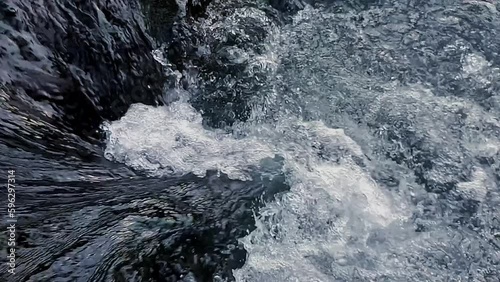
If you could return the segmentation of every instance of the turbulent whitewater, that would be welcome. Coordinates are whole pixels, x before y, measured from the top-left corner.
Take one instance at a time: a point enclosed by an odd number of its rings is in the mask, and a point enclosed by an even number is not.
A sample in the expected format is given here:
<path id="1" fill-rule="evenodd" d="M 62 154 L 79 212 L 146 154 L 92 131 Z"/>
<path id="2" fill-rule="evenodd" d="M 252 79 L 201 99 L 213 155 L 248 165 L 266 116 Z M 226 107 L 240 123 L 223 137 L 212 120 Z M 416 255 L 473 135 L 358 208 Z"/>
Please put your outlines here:
<path id="1" fill-rule="evenodd" d="M 0 169 L 16 171 L 17 251 L 16 276 L 7 273 L 7 248 L 0 248 L 0 281 L 300 281 L 500 281 L 500 5 L 499 1 L 413 0 L 81 0 L 77 1 L 49 0 L 26 1 L 8 0 L 0 4 Z M 4 246 L 8 238 L 1 233 L 0 245 Z"/>
<path id="2" fill-rule="evenodd" d="M 190 82 L 180 90 L 166 92 L 172 102 L 164 107 L 134 105 L 121 120 L 104 125 L 107 134 L 106 157 L 156 176 L 192 173 L 202 176 L 211 169 L 226 174 L 231 178 L 246 181 L 277 168 L 265 161 L 276 157 L 283 158 L 283 166 L 279 168 L 290 191 L 279 194 L 255 214 L 256 229 L 240 239 L 248 253 L 244 266 L 232 272 L 238 281 L 497 281 L 500 276 L 500 119 L 500 13 L 494 3 L 475 1 L 380 1 L 361 8 L 342 8 L 327 5 L 307 6 L 278 25 L 266 10 L 246 6 L 235 8 L 231 15 L 221 20 L 211 16 L 201 20 L 198 32 L 216 37 L 221 44 L 228 44 L 217 55 L 218 61 L 239 66 L 240 74 L 225 73 L 219 77 L 207 78 L 193 60 L 182 76 Z M 239 116 L 241 107 L 223 99 L 218 92 L 220 88 L 246 95 L 244 103 L 250 108 L 247 117 L 214 127 L 212 107 L 225 110 L 224 116 Z M 256 27 L 263 39 L 249 46 L 241 43 L 246 38 L 251 38 Z M 219 88 L 211 93 L 206 89 L 215 84 Z"/>

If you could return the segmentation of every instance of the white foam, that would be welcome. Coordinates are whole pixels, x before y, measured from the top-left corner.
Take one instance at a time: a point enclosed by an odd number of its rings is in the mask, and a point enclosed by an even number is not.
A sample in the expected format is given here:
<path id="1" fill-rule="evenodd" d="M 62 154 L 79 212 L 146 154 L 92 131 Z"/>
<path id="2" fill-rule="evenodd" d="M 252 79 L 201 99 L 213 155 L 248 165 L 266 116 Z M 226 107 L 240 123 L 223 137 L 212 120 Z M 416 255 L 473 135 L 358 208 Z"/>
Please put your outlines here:
<path id="1" fill-rule="evenodd" d="M 493 76 L 487 72 L 490 70 L 491 63 L 486 60 L 482 55 L 475 53 L 470 53 L 465 56 L 462 63 L 463 72 L 463 76 L 472 78 L 480 84 L 485 86 L 490 85 L 492 81 L 487 78 Z"/>
<path id="2" fill-rule="evenodd" d="M 475 53 L 471 53 L 466 55 L 463 61 L 463 70 L 466 75 L 472 75 L 477 74 L 482 70 L 487 67 L 491 65 L 482 55 Z"/>
<path id="3" fill-rule="evenodd" d="M 485 199 L 490 186 L 489 179 L 486 173 L 483 169 L 477 168 L 474 171 L 470 181 L 458 183 L 457 188 L 464 194 L 476 200 L 481 201 Z"/>
<path id="4" fill-rule="evenodd" d="M 337 261 L 348 260 L 358 249 L 348 245 L 355 241 L 366 242 L 371 230 L 385 228 L 406 217 L 397 204 L 393 203 L 390 196 L 383 192 L 358 163 L 365 161 L 361 148 L 340 129 L 329 128 L 322 122 L 304 122 L 297 119 L 283 120 L 275 124 L 254 125 L 247 127 L 247 137 L 238 140 L 227 134 L 203 128 L 201 116 L 187 103 L 175 102 L 169 106 L 156 108 L 134 104 L 121 120 L 105 125 L 108 136 L 107 157 L 138 169 L 146 170 L 155 175 L 192 172 L 202 176 L 208 169 L 218 169 L 233 178 L 248 179 L 247 170 L 252 166 L 257 166 L 262 159 L 279 154 L 285 158 L 285 170 L 291 191 L 275 202 L 268 204 L 257 218 L 257 229 L 242 241 L 250 254 L 244 269 L 234 271 L 237 278 L 244 282 L 250 268 L 266 272 L 267 281 L 328 281 L 328 276 L 316 269 L 315 263 L 307 257 L 327 252 L 335 256 Z"/>
<path id="5" fill-rule="evenodd" d="M 391 196 L 382 191 L 369 175 L 358 163 L 364 159 L 364 155 L 360 147 L 340 129 L 329 128 L 322 122 L 304 122 L 296 120 L 281 121 L 273 127 L 274 132 L 281 132 L 274 141 L 264 129 L 259 127 L 258 132 L 272 142 L 280 145 L 281 153 L 285 158 L 291 191 L 276 201 L 267 205 L 256 219 L 257 229 L 241 240 L 250 254 L 244 268 L 233 271 L 237 281 L 330 281 L 332 276 L 319 268 L 315 257 L 323 257 L 325 253 L 334 258 L 336 264 L 345 264 L 335 269 L 348 276 L 349 261 L 359 249 L 366 247 L 366 241 L 372 231 L 396 225 L 407 217 L 406 213 L 394 203 Z"/>
<path id="6" fill-rule="evenodd" d="M 110 159 L 125 163 L 134 168 L 148 171 L 154 175 L 168 175 L 192 173 L 202 176 L 209 170 L 218 170 L 235 179 L 248 179 L 247 168 L 258 163 L 262 159 L 275 156 L 269 147 L 255 139 L 235 140 L 226 134 L 205 129 L 202 124 L 202 117 L 189 104 L 179 101 L 168 106 L 155 108 L 139 104 L 132 105 L 126 115 L 118 121 L 105 125 L 104 128 L 107 132 L 108 144 L 104 154 Z"/>

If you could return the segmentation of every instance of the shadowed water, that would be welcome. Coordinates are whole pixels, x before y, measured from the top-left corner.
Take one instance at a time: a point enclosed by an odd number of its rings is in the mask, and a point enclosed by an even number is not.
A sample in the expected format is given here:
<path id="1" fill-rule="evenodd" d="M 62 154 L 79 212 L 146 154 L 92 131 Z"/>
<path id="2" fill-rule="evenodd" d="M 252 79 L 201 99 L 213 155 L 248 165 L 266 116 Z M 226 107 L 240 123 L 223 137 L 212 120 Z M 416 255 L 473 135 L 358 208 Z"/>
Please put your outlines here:
<path id="1" fill-rule="evenodd" d="M 250 182 L 234 181 L 219 173 L 211 172 L 204 177 L 188 175 L 165 178 L 152 178 L 104 158 L 100 126 L 103 120 L 117 119 L 133 103 L 160 104 L 166 78 L 161 66 L 151 55 L 155 41 L 147 35 L 139 3 L 132 1 L 79 1 L 75 2 L 47 1 L 6 1 L 1 4 L 1 64 L 1 165 L 2 171 L 15 170 L 16 180 L 17 250 L 16 273 L 13 277 L 6 272 L 7 241 L 4 232 L 1 237 L 1 281 L 142 281 L 150 279 L 157 281 L 174 281 L 182 278 L 209 281 L 215 276 L 231 276 L 230 269 L 241 266 L 246 254 L 236 240 L 253 229 L 252 212 L 258 203 L 287 187 L 264 176 Z M 147 23 L 154 36 L 157 24 L 157 16 Z M 167 10 L 160 14 L 175 19 L 177 9 Z M 157 8 L 159 3 L 145 3 L 145 10 Z M 2 198 L 7 199 L 6 190 L 2 190 Z"/>

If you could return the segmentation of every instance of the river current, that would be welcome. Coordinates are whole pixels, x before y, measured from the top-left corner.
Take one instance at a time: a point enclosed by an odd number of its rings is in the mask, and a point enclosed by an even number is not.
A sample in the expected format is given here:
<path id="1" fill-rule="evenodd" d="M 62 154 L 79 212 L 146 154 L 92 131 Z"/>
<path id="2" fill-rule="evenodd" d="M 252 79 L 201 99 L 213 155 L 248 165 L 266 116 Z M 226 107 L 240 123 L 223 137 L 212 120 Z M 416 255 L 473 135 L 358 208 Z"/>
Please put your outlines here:
<path id="1" fill-rule="evenodd" d="M 84 119 L 80 113 L 63 107 L 60 112 L 71 113 L 75 121 L 61 126 L 46 120 L 60 115 L 55 100 L 27 102 L 36 113 L 27 118 L 8 87 L 2 92 L 2 168 L 17 170 L 19 218 L 17 276 L 8 281 L 478 281 L 499 281 L 500 269 L 500 4 L 496 1 L 398 0 L 356 1 L 232 1 L 176 1 L 178 7 L 170 21 L 145 22 L 144 27 L 155 39 L 139 49 L 160 78 L 139 82 L 141 90 L 121 84 L 125 93 L 133 88 L 132 98 L 124 97 L 126 107 L 112 102 L 109 109 L 124 108 L 108 116 L 97 111 L 95 127 L 73 125 Z M 88 88 L 99 74 L 90 70 L 89 81 L 78 84 Z M 143 14 L 150 15 L 154 9 L 143 3 Z M 50 144 L 45 143 L 47 131 L 54 130 Z M 89 98 L 99 110 L 102 100 Z M 148 90 L 157 92 L 158 97 L 152 100 Z M 134 36 L 124 30 L 120 37 Z"/>

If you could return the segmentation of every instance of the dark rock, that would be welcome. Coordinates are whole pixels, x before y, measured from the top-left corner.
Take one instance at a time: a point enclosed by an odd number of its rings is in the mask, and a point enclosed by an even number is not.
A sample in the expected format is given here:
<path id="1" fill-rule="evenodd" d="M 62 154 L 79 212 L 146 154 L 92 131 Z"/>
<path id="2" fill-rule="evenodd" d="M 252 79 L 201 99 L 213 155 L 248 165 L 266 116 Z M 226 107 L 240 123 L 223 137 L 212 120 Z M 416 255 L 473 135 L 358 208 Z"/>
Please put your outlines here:
<path id="1" fill-rule="evenodd" d="M 186 10 L 187 8 L 187 15 L 191 17 L 196 18 L 201 17 L 206 15 L 207 8 L 208 6 L 212 1 L 213 0 L 188 0 Z"/>
<path id="2" fill-rule="evenodd" d="M 307 2 L 303 0 L 270 0 L 270 5 L 274 8 L 282 12 L 293 13 L 295 13 L 300 10 L 304 8 Z"/>
<path id="3" fill-rule="evenodd" d="M 158 42 L 164 42 L 171 38 L 171 29 L 172 25 L 178 17 L 180 10 L 186 9 L 183 7 L 179 7 L 175 0 L 141 0 L 142 5 L 144 13 L 146 26 L 150 35 Z"/>
<path id="4" fill-rule="evenodd" d="M 98 136 L 96 131 L 103 120 L 115 120 L 125 113 L 130 104 L 139 102 L 154 105 L 159 105 L 164 81 L 162 68 L 154 59 L 151 54 L 153 47 L 152 41 L 145 31 L 140 5 L 136 0 L 96 1 L 85 0 L 71 1 L 48 1 L 44 0 L 30 1 L 9 0 L 3 3 L 0 9 L 2 14 L 2 22 L 0 26 L 0 56 L 1 60 L 0 79 L 4 98 L 9 102 L 2 105 L 2 109 L 8 113 L 14 113 L 32 122 L 25 125 L 36 127 L 31 130 L 20 131 L 15 134 L 3 131 L 7 138 L 18 139 L 20 133 L 25 144 L 37 136 L 28 136 L 28 132 L 38 132 L 45 141 L 53 143 L 60 142 L 64 135 L 61 130 L 65 129 L 81 137 Z M 11 117 L 3 115 L 2 119 L 7 123 Z"/>

